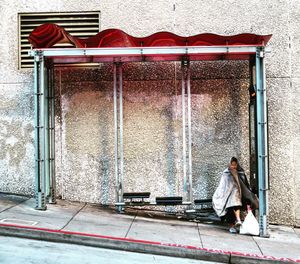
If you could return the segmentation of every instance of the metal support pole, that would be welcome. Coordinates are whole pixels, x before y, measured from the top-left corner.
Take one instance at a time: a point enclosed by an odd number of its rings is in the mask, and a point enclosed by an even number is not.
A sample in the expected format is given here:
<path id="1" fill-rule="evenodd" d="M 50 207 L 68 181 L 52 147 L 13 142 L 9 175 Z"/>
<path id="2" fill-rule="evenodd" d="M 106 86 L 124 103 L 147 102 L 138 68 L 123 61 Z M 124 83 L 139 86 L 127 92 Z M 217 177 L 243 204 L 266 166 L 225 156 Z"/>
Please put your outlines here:
<path id="1" fill-rule="evenodd" d="M 120 133 L 120 177 L 120 194 L 121 198 L 120 202 L 123 202 L 123 198 L 124 188 L 123 184 L 124 170 L 124 158 L 123 139 L 123 88 L 122 69 L 122 64 L 120 64 L 119 67 L 119 113 Z"/>
<path id="2" fill-rule="evenodd" d="M 56 188 L 55 167 L 55 99 L 54 78 L 54 70 L 53 66 L 52 66 L 49 71 L 49 96 L 50 104 L 49 102 L 50 110 L 50 123 L 49 127 L 50 137 L 49 144 L 50 142 L 50 157 L 49 161 L 50 165 L 50 190 L 49 203 L 54 204 L 56 203 Z"/>
<path id="3" fill-rule="evenodd" d="M 193 198 L 192 179 L 192 140 L 191 121 L 191 97 L 190 78 L 190 64 L 188 61 L 187 68 L 187 86 L 188 104 L 187 108 L 188 112 L 188 166 L 189 164 L 188 171 L 188 196 L 189 202 L 192 202 Z"/>
<path id="4" fill-rule="evenodd" d="M 36 191 L 37 189 L 36 198 L 36 205 L 35 209 L 40 210 L 46 210 L 46 199 L 45 194 L 46 188 L 45 169 L 45 115 L 44 117 L 45 109 L 45 89 L 44 66 L 44 58 L 42 54 L 35 55 L 35 79 L 35 93 L 37 97 L 36 100 L 35 111 L 36 139 L 35 137 L 36 154 L 37 154 L 36 158 L 38 164 L 36 170 Z"/>
<path id="5" fill-rule="evenodd" d="M 115 167 L 116 189 L 116 203 L 123 203 L 123 195 L 124 189 L 123 185 L 124 167 L 123 143 L 123 95 L 122 69 L 119 64 L 114 63 L 114 74 L 113 78 L 114 82 L 114 119 L 115 137 L 114 146 Z M 118 205 L 117 210 L 122 213 L 122 206 Z"/>
<path id="6" fill-rule="evenodd" d="M 184 192 L 186 195 L 187 190 L 186 163 L 186 117 L 185 112 L 186 114 L 185 105 L 185 66 L 183 60 L 181 65 L 182 79 L 182 157 L 183 175 L 183 182 Z"/>
<path id="7" fill-rule="evenodd" d="M 44 71 L 44 100 L 45 104 L 44 109 L 44 125 L 45 141 L 44 145 L 45 151 L 45 163 L 44 161 L 45 166 L 46 192 L 46 198 L 48 201 L 50 194 L 50 161 L 49 163 L 50 155 L 50 149 L 49 144 L 50 140 L 49 135 L 49 69 L 46 65 L 46 67 Z"/>
<path id="8" fill-rule="evenodd" d="M 182 61 L 181 67 L 182 73 L 182 140 L 183 170 L 184 192 L 185 196 L 187 202 L 192 202 L 193 198 L 192 181 L 192 147 L 191 124 L 191 102 L 190 79 L 190 72 L 189 61 Z M 186 131 L 187 129 L 188 141 L 188 154 L 186 147 Z M 186 107 L 186 102 L 185 104 L 186 97 L 187 93 L 187 110 Z M 186 124 L 186 110 L 187 112 L 187 127 Z M 187 166 L 187 161 L 188 163 L 188 169 Z M 188 172 L 188 178 L 187 175 L 187 170 Z M 187 160 L 188 157 L 188 162 Z"/>
<path id="9" fill-rule="evenodd" d="M 118 159 L 118 99 L 117 80 L 117 66 L 115 62 L 113 65 L 113 77 L 114 97 L 114 159 L 115 171 L 116 191 L 116 202 L 120 202 L 119 189 L 120 185 L 119 184 L 119 178 Z"/>
<path id="10" fill-rule="evenodd" d="M 260 236 L 265 237 L 269 237 L 268 230 L 268 158 L 267 125 L 267 107 L 266 84 L 264 64 L 264 52 L 263 48 L 257 48 L 256 59 L 256 95 L 257 101 L 256 105 L 257 117 L 257 143 L 258 163 L 259 203 L 259 214 L 260 232 Z"/>
<path id="11" fill-rule="evenodd" d="M 40 175 L 41 171 L 40 156 L 39 131 L 40 133 L 39 106 L 40 98 L 39 73 L 39 69 L 40 65 L 38 56 L 35 56 L 34 59 L 34 127 L 34 131 L 35 157 L 35 186 L 36 204 L 36 208 L 42 207 L 41 206 L 41 195 L 39 195 L 41 190 L 40 187 Z"/>

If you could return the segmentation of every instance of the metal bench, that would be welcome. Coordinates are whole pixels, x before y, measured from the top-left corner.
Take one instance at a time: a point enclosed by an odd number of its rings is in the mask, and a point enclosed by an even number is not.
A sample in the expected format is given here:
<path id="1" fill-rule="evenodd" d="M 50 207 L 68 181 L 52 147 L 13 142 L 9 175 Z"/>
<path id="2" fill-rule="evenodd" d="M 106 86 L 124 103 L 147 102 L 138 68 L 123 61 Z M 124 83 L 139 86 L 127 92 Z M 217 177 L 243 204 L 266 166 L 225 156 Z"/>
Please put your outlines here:
<path id="1" fill-rule="evenodd" d="M 216 216 L 212 206 L 212 199 L 195 199 L 194 201 L 194 205 L 195 205 L 194 209 L 188 210 L 185 211 L 186 215 L 187 215 L 188 219 L 196 219 L 200 221 L 209 221 L 209 222 L 213 221 L 217 221 L 220 219 L 217 217 Z"/>
<path id="2" fill-rule="evenodd" d="M 157 206 L 162 206 L 187 205 L 191 205 L 191 202 L 183 202 L 183 198 L 180 196 L 160 197 L 156 197 L 156 198 L 155 202 L 150 202 L 143 200 L 150 198 L 150 192 L 125 192 L 127 193 L 123 193 L 123 196 L 124 202 L 119 202 L 114 204 L 117 206 L 140 206 L 147 205 L 154 206 L 159 205 Z"/>
<path id="3" fill-rule="evenodd" d="M 183 198 L 179 196 L 174 196 L 172 197 L 156 197 L 156 205 L 182 205 L 183 203 Z"/>
<path id="4" fill-rule="evenodd" d="M 125 202 L 126 205 L 145 205 L 150 203 L 146 201 L 143 199 L 148 199 L 150 196 L 150 192 L 125 192 L 127 193 L 123 193 L 123 199 L 126 200 L 130 200 Z"/>
<path id="5" fill-rule="evenodd" d="M 212 199 L 195 199 L 194 202 L 195 206 L 200 206 L 201 209 L 208 208 L 212 208 Z"/>

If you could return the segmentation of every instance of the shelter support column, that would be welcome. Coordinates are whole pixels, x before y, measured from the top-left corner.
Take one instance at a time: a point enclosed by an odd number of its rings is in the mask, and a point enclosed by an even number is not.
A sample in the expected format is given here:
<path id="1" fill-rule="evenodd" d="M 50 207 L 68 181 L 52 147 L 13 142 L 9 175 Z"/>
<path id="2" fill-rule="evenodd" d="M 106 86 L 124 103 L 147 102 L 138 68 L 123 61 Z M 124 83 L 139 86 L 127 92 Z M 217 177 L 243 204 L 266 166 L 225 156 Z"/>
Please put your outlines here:
<path id="1" fill-rule="evenodd" d="M 182 77 L 182 151 L 183 173 L 184 187 L 184 191 L 186 202 L 192 202 L 193 198 L 192 181 L 192 146 L 191 123 L 191 100 L 190 77 L 190 65 L 189 61 L 185 60 L 181 63 Z M 188 149 L 186 149 L 186 145 L 188 145 Z M 186 97 L 187 99 L 187 107 L 186 104 Z M 188 141 L 188 144 L 185 142 Z M 187 136 L 186 134 L 187 131 Z"/>
<path id="2" fill-rule="evenodd" d="M 256 73 L 256 111 L 257 119 L 256 123 L 257 129 L 257 154 L 258 168 L 259 208 L 259 216 L 260 232 L 260 236 L 265 237 L 269 237 L 268 230 L 268 193 L 269 189 L 268 160 L 268 155 L 267 116 L 267 102 L 266 85 L 266 81 L 264 59 L 264 48 L 257 48 L 256 57 L 255 69 Z"/>
<path id="3" fill-rule="evenodd" d="M 44 57 L 41 52 L 37 52 L 34 57 L 34 92 L 35 114 L 34 116 L 35 130 L 35 189 L 36 205 L 35 209 L 40 210 L 46 210 L 46 171 L 45 158 L 46 154 L 45 149 L 45 138 L 46 134 L 45 123 L 45 93 L 46 95 L 45 86 L 45 68 Z"/>
<path id="4" fill-rule="evenodd" d="M 50 144 L 49 131 L 49 68 L 47 64 L 48 63 L 44 63 L 46 64 L 44 70 L 44 121 L 44 147 L 45 163 L 44 161 L 45 166 L 45 170 L 46 188 L 46 203 L 49 199 L 50 193 L 50 149 L 49 142 Z"/>
<path id="5" fill-rule="evenodd" d="M 56 189 L 55 168 L 55 98 L 54 77 L 54 69 L 53 65 L 50 65 L 48 72 L 49 94 L 48 95 L 49 106 L 48 110 L 49 116 L 49 188 L 48 201 L 51 205 L 56 203 Z"/>
<path id="6" fill-rule="evenodd" d="M 114 156 L 115 168 L 116 190 L 116 204 L 118 207 L 118 211 L 121 212 L 122 210 L 122 205 L 124 202 L 123 198 L 124 188 L 123 184 L 124 168 L 123 133 L 123 92 L 122 69 L 122 64 L 118 63 L 114 63 L 113 68 L 114 95 L 114 128 L 115 132 L 114 133 L 115 137 L 114 144 Z"/>

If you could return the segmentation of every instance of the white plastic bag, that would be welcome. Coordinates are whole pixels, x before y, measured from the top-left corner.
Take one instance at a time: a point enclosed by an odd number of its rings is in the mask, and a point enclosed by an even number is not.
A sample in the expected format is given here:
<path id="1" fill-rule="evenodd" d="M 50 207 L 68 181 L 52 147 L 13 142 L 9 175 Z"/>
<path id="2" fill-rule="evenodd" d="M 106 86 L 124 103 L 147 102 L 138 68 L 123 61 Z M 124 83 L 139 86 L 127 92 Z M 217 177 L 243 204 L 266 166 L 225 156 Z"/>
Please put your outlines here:
<path id="1" fill-rule="evenodd" d="M 259 224 L 255 217 L 254 216 L 251 210 L 252 209 L 250 209 L 247 214 L 246 218 L 245 218 L 243 223 L 240 228 L 240 234 L 244 234 L 258 236 L 259 234 Z"/>

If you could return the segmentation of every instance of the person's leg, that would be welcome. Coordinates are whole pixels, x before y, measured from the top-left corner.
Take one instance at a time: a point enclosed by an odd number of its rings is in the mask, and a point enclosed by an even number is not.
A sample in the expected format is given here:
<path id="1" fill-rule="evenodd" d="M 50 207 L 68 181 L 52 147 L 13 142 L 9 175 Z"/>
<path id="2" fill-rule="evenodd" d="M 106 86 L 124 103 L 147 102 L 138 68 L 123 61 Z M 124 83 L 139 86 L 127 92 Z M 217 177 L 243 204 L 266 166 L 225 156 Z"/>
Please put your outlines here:
<path id="1" fill-rule="evenodd" d="M 237 221 L 238 221 L 242 220 L 240 218 L 240 209 L 235 209 L 237 210 L 234 210 L 235 217 Z"/>
<path id="2" fill-rule="evenodd" d="M 234 211 L 234 209 L 235 208 L 231 207 L 229 208 L 228 208 L 226 216 L 226 221 L 230 226 L 233 225 L 234 225 L 236 219 Z"/>
<path id="3" fill-rule="evenodd" d="M 234 208 L 232 207 L 226 209 L 229 209 L 227 210 L 227 214 L 225 215 L 226 219 L 226 221 L 229 225 L 229 232 L 232 233 L 237 233 L 237 231 L 235 227 L 236 217 L 234 212 Z"/>
<path id="4" fill-rule="evenodd" d="M 238 227 L 242 224 L 240 217 L 240 211 L 241 207 L 234 207 L 234 214 L 236 219 L 235 226 Z"/>

